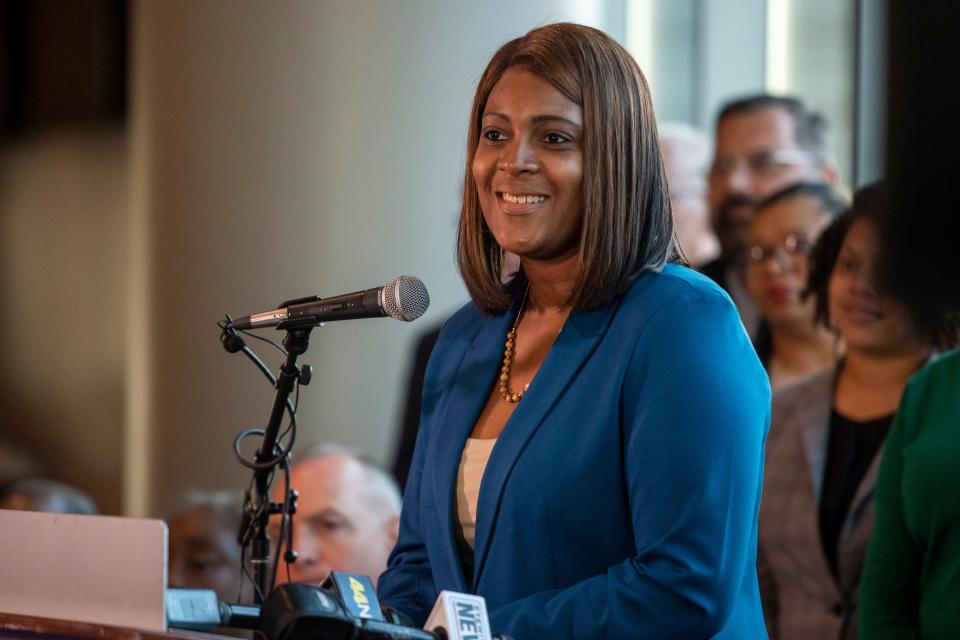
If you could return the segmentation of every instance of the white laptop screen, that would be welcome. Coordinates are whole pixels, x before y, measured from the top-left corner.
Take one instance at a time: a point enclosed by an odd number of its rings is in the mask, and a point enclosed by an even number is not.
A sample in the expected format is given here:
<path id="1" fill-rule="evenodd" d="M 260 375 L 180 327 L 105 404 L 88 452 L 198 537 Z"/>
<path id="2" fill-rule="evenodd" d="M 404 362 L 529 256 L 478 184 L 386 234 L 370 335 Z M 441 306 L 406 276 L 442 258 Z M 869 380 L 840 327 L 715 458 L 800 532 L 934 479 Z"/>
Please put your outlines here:
<path id="1" fill-rule="evenodd" d="M 0 612 L 160 631 L 165 631 L 164 592 L 167 582 L 167 528 L 162 520 L 100 516 L 87 516 L 0 510 Z"/>

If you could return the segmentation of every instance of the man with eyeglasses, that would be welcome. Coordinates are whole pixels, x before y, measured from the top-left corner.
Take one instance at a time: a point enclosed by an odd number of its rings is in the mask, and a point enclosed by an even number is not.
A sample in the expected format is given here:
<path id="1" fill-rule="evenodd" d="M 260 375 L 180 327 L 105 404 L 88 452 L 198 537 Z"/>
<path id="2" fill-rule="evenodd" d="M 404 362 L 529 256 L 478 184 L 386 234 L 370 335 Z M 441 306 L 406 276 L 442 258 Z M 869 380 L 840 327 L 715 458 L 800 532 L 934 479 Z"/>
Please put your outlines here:
<path id="1" fill-rule="evenodd" d="M 746 233 L 756 205 L 771 194 L 797 182 L 821 182 L 833 186 L 837 179 L 836 168 L 827 156 L 826 122 L 818 113 L 811 111 L 797 98 L 761 94 L 729 102 L 721 110 L 717 118 L 714 159 L 710 169 L 708 197 L 713 227 L 721 243 L 721 255 L 700 270 L 726 289 L 736 304 L 749 334 L 755 339 L 761 330 L 758 311 L 747 294 L 744 283 Z"/>

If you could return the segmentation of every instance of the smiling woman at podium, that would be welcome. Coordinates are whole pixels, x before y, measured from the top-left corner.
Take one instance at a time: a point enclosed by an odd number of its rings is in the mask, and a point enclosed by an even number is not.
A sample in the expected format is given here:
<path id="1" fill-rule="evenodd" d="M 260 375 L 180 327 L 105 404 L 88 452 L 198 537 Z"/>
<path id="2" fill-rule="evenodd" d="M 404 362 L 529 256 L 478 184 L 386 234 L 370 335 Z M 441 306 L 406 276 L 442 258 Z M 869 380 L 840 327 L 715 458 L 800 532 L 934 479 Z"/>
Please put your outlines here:
<path id="1" fill-rule="evenodd" d="M 672 221 L 650 94 L 642 74 L 628 52 L 601 31 L 573 24 L 553 24 L 505 44 L 494 56 L 479 82 L 472 108 L 458 246 L 459 266 L 472 300 L 445 323 L 426 372 L 419 437 L 404 498 L 399 540 L 379 584 L 380 598 L 422 624 L 441 589 L 485 596 L 493 629 L 516 638 L 765 637 L 755 570 L 756 529 L 769 401 L 769 386 L 731 300 L 708 279 L 673 263 Z M 500 276 L 505 251 L 520 256 L 520 269 L 504 282 Z"/>

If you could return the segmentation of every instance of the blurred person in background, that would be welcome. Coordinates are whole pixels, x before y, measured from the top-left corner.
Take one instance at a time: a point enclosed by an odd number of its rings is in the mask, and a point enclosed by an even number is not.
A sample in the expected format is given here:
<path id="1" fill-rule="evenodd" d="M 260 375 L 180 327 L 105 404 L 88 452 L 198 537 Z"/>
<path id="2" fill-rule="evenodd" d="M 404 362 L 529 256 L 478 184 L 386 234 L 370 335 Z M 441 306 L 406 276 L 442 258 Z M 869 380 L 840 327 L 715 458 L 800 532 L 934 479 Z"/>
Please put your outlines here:
<path id="1" fill-rule="evenodd" d="M 768 373 L 773 391 L 806 376 L 831 368 L 837 356 L 837 337 L 827 327 L 815 321 L 814 299 L 804 295 L 809 274 L 809 257 L 810 251 L 823 228 L 846 208 L 846 204 L 826 185 L 815 183 L 798 183 L 775 193 L 759 205 L 751 221 L 748 234 L 746 280 L 747 288 L 770 332 L 754 341 L 757 352 Z"/>
<path id="2" fill-rule="evenodd" d="M 680 123 L 667 123 L 659 127 L 660 140 L 665 166 L 674 222 L 674 230 L 680 252 L 691 267 L 698 268 L 719 256 L 719 243 L 712 229 L 706 197 L 706 173 L 711 157 L 710 142 L 704 133 L 688 125 Z"/>
<path id="3" fill-rule="evenodd" d="M 16 480 L 40 475 L 37 463 L 33 456 L 20 447 L 0 438 L 0 496 L 8 484 Z"/>
<path id="4" fill-rule="evenodd" d="M 880 640 L 925 638 L 944 639 L 960 638 L 960 433 L 960 351 L 955 351 L 930 364 L 910 381 L 904 394 L 885 447 L 876 490 L 876 526 L 871 539 L 861 582 L 859 616 L 861 637 Z"/>
<path id="5" fill-rule="evenodd" d="M 717 118 L 713 160 L 709 173 L 708 199 L 713 226 L 721 246 L 720 256 L 702 267 L 701 271 L 726 289 L 736 304 L 749 334 L 755 339 L 761 330 L 758 311 L 746 291 L 744 280 L 746 235 L 756 204 L 775 192 L 798 181 L 821 182 L 835 186 L 838 173 L 828 154 L 827 123 L 821 115 L 812 111 L 798 98 L 761 94 L 735 100 L 723 106 Z"/>
<path id="6" fill-rule="evenodd" d="M 884 440 L 908 379 L 927 362 L 936 349 L 946 347 L 941 321 L 922 320 L 912 308 L 877 285 L 882 266 L 877 221 L 888 205 L 883 185 L 872 185 L 857 192 L 851 212 L 840 217 L 824 231 L 813 253 L 810 289 L 815 297 L 818 317 L 832 326 L 845 341 L 845 355 L 835 369 L 794 384 L 774 394 L 760 520 L 760 579 L 770 637 L 785 639 L 857 638 L 858 587 L 868 541 L 874 528 L 874 494 Z"/>
<path id="7" fill-rule="evenodd" d="M 169 535 L 169 586 L 179 588 L 210 589 L 216 591 L 219 600 L 225 602 L 237 602 L 241 592 L 241 549 L 237 540 L 243 509 L 243 498 L 241 494 L 229 491 L 191 492 L 167 520 Z"/>
<path id="8" fill-rule="evenodd" d="M 293 530 L 293 544 L 298 556 L 294 563 L 280 565 L 278 572 L 278 582 L 289 581 L 320 584 L 332 570 L 369 576 L 374 584 L 387 565 L 387 558 L 397 539 L 400 508 L 400 492 L 393 478 L 376 464 L 345 449 L 328 445 L 318 445 L 307 449 L 291 466 L 291 487 L 299 492 Z M 280 516 L 272 516 L 271 539 L 278 542 L 280 527 Z M 276 481 L 274 501 L 282 501 L 283 482 Z"/>
<path id="9" fill-rule="evenodd" d="M 85 515 L 98 515 L 98 509 L 91 497 L 81 490 L 64 483 L 45 478 L 27 478 L 11 482 L 0 489 L 0 509 L 18 510 Z"/>

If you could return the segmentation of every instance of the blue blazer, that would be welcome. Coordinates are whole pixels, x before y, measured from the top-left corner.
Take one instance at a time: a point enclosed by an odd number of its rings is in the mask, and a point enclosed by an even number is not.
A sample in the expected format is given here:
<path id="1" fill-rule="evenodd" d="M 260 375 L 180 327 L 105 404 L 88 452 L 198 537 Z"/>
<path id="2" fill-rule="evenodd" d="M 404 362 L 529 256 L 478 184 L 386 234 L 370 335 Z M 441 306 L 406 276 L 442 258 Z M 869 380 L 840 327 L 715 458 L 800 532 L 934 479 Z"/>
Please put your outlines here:
<path id="1" fill-rule="evenodd" d="M 516 309 L 491 318 L 468 304 L 445 323 L 425 376 L 420 432 L 404 496 L 399 539 L 379 584 L 379 598 L 423 624 L 441 589 L 485 596 L 493 630 L 519 640 L 569 638 L 766 638 L 755 567 L 764 442 L 769 424 L 770 391 L 767 379 L 730 298 L 710 280 L 686 268 L 668 264 L 662 272 L 644 274 L 616 302 L 597 310 L 573 312 L 497 441 L 483 476 L 478 502 L 473 581 L 466 583 L 454 536 L 456 475 L 462 451 L 499 371 L 504 339 Z"/>

